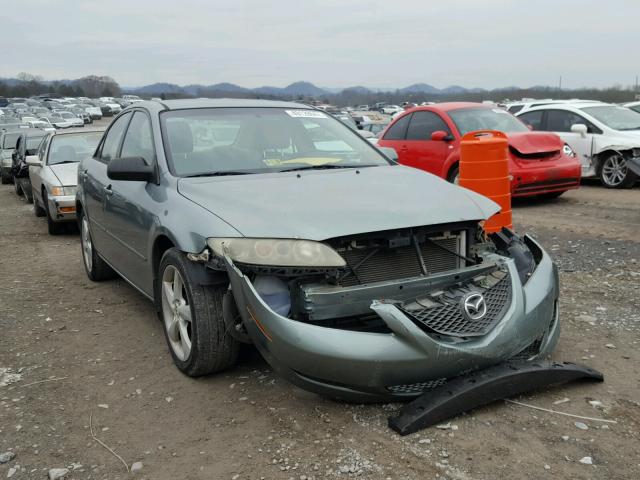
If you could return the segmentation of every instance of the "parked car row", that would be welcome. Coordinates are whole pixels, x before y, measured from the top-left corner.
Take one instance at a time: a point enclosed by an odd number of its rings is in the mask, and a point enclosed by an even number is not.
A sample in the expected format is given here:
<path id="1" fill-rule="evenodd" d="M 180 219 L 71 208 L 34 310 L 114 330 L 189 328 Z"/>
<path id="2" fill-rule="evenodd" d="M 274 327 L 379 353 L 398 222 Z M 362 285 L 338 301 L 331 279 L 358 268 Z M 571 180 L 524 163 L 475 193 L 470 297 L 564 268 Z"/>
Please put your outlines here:
<path id="1" fill-rule="evenodd" d="M 186 375 L 199 376 L 224 370 L 236 364 L 240 343 L 253 343 L 278 373 L 299 386 L 323 395 L 360 401 L 412 398 L 466 371 L 487 367 L 513 358 L 529 362 L 546 356 L 555 348 L 559 333 L 557 269 L 542 247 L 531 237 L 519 237 L 509 230 L 485 235 L 482 222 L 500 210 L 498 205 L 486 198 L 423 171 L 398 164 L 396 150 L 373 145 L 332 115 L 302 104 L 254 100 L 199 100 L 134 103 L 119 113 L 104 133 L 69 131 L 48 132 L 26 156 L 35 215 L 47 215 L 51 234 L 58 230 L 52 223 L 77 217 L 80 227 L 81 256 L 88 278 L 97 282 L 120 275 L 155 303 L 175 365 Z M 446 147 L 450 141 L 422 117 L 430 110 L 410 110 L 387 128 L 387 132 L 415 132 Z M 466 115 L 454 122 L 452 108 L 443 122 L 454 135 L 473 125 Z M 553 134 L 533 133 L 524 131 L 552 143 L 560 141 Z M 507 112 L 501 122 L 522 124 Z"/>

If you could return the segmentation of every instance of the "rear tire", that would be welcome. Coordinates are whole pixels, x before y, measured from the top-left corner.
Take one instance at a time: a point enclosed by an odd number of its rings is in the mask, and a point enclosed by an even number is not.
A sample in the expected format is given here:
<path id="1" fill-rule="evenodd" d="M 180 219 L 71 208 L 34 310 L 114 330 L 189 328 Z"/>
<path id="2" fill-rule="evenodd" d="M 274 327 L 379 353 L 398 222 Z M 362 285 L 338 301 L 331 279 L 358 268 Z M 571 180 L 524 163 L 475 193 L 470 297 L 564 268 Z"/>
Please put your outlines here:
<path id="1" fill-rule="evenodd" d="M 160 308 L 159 315 L 164 326 L 165 336 L 174 362 L 180 371 L 189 376 L 194 377 L 222 371 L 231 367 L 238 361 L 239 342 L 227 332 L 223 314 L 223 297 L 227 290 L 227 285 L 203 285 L 197 282 L 198 273 L 195 269 L 204 267 L 191 263 L 182 252 L 175 248 L 171 248 L 163 254 L 158 271 L 156 290 L 160 296 Z"/>
<path id="2" fill-rule="evenodd" d="M 82 255 L 85 271 L 90 280 L 95 281 L 101 281 L 114 278 L 117 276 L 116 272 L 100 257 L 93 246 L 89 228 L 89 221 L 84 211 L 81 211 L 80 222 Z"/>
<path id="3" fill-rule="evenodd" d="M 625 189 L 632 188 L 639 177 L 628 168 L 626 160 L 620 153 L 612 152 L 602 158 L 599 170 L 599 175 L 602 185 L 608 188 Z"/>

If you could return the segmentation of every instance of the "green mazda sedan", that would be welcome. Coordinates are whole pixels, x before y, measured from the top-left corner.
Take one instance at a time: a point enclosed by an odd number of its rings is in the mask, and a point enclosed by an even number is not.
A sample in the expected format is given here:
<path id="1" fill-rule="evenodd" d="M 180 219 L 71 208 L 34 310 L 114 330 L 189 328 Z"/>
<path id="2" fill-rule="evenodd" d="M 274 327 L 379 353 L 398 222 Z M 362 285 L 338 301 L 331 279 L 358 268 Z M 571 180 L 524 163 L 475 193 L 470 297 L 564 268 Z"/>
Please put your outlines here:
<path id="1" fill-rule="evenodd" d="M 500 209 L 493 201 L 427 173 L 397 164 L 392 151 L 377 148 L 330 115 L 303 104 L 255 100 L 200 99 L 137 102 L 116 116 L 91 158 L 81 160 L 76 205 L 81 228 L 82 254 L 88 278 L 98 282 L 118 274 L 155 303 L 175 365 L 188 376 L 199 376 L 228 369 L 236 362 L 240 343 L 253 343 L 272 367 L 294 384 L 327 396 L 368 402 L 412 398 L 465 371 L 480 369 L 511 359 L 536 360 L 552 352 L 559 336 L 557 271 L 551 259 L 534 239 L 505 231 L 487 236 L 481 223 Z"/>

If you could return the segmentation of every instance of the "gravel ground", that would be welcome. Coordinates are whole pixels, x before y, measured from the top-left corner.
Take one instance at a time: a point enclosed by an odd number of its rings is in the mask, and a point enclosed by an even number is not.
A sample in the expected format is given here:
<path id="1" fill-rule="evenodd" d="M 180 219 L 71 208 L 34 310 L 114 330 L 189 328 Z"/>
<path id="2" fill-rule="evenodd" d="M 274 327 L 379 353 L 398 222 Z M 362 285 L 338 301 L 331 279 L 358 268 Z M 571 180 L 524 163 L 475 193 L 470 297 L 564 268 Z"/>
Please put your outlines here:
<path id="1" fill-rule="evenodd" d="M 356 405 L 333 402 L 298 389 L 278 378 L 254 350 L 248 350 L 238 367 L 224 374 L 198 379 L 186 378 L 174 367 L 152 305 L 122 280 L 92 284 L 84 274 L 77 231 L 54 237 L 47 235 L 45 222 L 6 185 L 0 189 L 0 477 L 47 479 L 51 469 L 68 469 L 66 479 L 284 479 L 355 478 L 380 479 L 516 479 L 533 478 L 592 479 L 637 478 L 640 467 L 638 448 L 640 420 L 639 388 L 640 290 L 640 188 L 612 192 L 591 184 L 551 202 L 517 202 L 513 215 L 517 231 L 533 233 L 551 252 L 561 268 L 563 333 L 554 358 L 583 362 L 604 372 L 606 383 L 570 385 L 517 398 L 521 402 L 580 415 L 615 420 L 613 424 L 576 419 L 500 401 L 454 419 L 446 425 L 401 438 L 386 427 L 386 419 L 399 405 Z"/>

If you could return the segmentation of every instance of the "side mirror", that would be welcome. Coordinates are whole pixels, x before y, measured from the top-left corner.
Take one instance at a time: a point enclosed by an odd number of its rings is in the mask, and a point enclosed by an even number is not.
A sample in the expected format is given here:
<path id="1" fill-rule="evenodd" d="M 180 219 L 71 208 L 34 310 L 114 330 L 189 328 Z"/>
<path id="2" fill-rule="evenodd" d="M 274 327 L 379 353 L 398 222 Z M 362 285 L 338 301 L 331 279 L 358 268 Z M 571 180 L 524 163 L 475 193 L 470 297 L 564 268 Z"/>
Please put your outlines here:
<path id="1" fill-rule="evenodd" d="M 436 131 L 432 132 L 431 136 L 431 140 L 434 141 L 449 141 L 453 140 L 453 137 L 445 131 L 439 130 L 440 131 Z"/>
<path id="2" fill-rule="evenodd" d="M 588 130 L 587 126 L 583 124 L 572 124 L 570 130 L 571 128 L 571 132 L 580 134 L 583 138 L 587 134 Z"/>
<path id="3" fill-rule="evenodd" d="M 37 155 L 28 155 L 25 160 L 27 165 L 30 166 L 37 167 L 41 167 L 42 163 Z"/>
<path id="4" fill-rule="evenodd" d="M 107 169 L 107 174 L 108 178 L 113 180 L 150 182 L 154 180 L 155 174 L 153 166 L 148 165 L 142 157 L 113 158 L 108 164 Z"/>
<path id="5" fill-rule="evenodd" d="M 397 162 L 399 158 L 397 152 L 394 148 L 388 147 L 378 147 L 381 152 L 388 158 L 393 161 Z"/>

